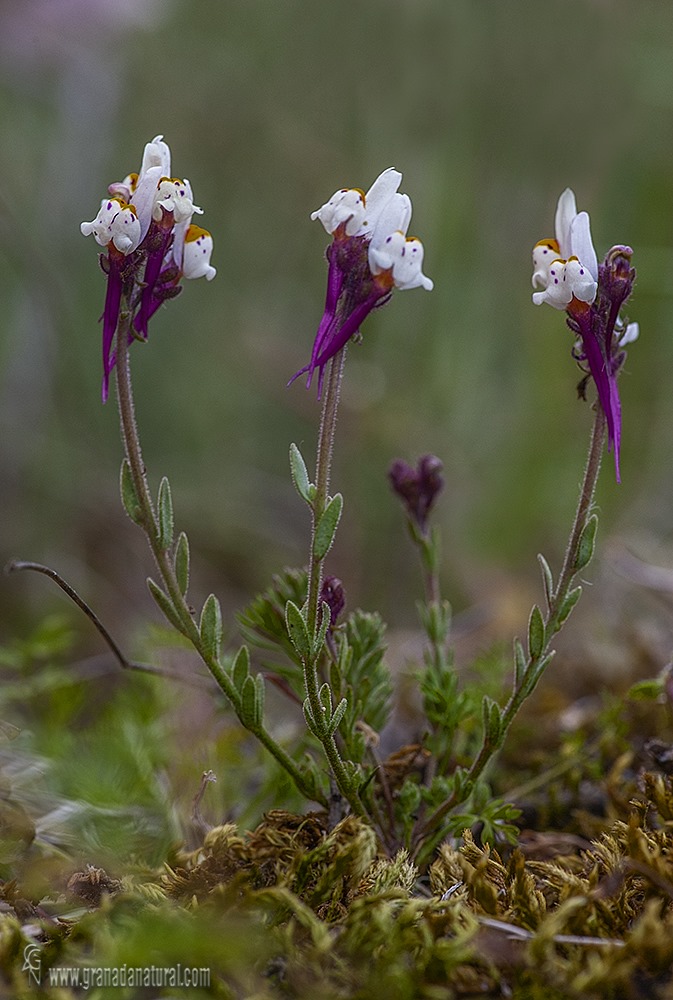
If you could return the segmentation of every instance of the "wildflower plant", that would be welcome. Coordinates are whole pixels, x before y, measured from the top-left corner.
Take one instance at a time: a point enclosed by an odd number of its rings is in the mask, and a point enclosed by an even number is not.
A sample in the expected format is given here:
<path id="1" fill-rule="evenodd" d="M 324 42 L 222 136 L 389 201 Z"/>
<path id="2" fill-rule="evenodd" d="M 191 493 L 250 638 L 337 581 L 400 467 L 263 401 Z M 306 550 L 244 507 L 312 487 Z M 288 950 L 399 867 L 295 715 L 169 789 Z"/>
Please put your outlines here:
<path id="1" fill-rule="evenodd" d="M 540 554 L 545 604 L 531 608 L 526 641 L 514 640 L 511 692 L 504 702 L 478 684 L 462 684 L 454 667 L 451 646 L 451 609 L 440 588 L 440 536 L 431 518 L 445 484 L 441 459 L 426 454 L 413 466 L 398 458 L 390 467 L 389 482 L 404 511 L 411 540 L 418 552 L 425 582 L 419 612 L 427 642 L 418 678 L 425 721 L 417 744 L 401 747 L 383 761 L 379 756 L 380 734 L 389 719 L 392 686 L 385 660 L 385 626 L 378 614 L 348 609 L 346 585 L 326 570 L 343 509 L 343 494 L 331 489 L 331 466 L 340 391 L 347 349 L 370 313 L 388 302 L 394 290 L 432 289 L 434 282 L 423 273 L 423 244 L 408 234 L 412 201 L 400 191 L 401 173 L 388 167 L 367 190 L 342 187 L 312 215 L 333 239 L 327 250 L 327 292 L 309 360 L 289 381 L 305 375 L 309 389 L 316 374 L 320 411 L 314 476 L 296 444 L 289 446 L 292 481 L 311 518 L 306 569 L 286 570 L 238 616 L 244 643 L 236 652 L 222 649 L 223 625 L 219 600 L 211 593 L 197 613 L 189 602 L 190 552 L 186 534 L 175 530 L 172 491 L 164 476 L 154 496 L 149 485 L 134 412 L 129 348 L 134 340 L 147 340 L 149 323 L 161 304 L 180 293 L 182 278 L 213 277 L 211 236 L 191 222 L 198 209 L 188 180 L 170 178 L 170 149 L 160 135 L 146 145 L 139 172 L 111 185 L 96 217 L 80 227 L 102 247 L 101 262 L 108 281 L 103 317 L 103 400 L 114 373 L 125 454 L 121 470 L 121 497 L 128 516 L 144 531 L 156 563 L 156 574 L 147 587 L 166 618 L 195 648 L 243 725 L 271 754 L 304 798 L 325 810 L 331 827 L 350 812 L 392 858 L 402 848 L 416 861 L 428 861 L 442 838 L 479 824 L 484 839 L 513 838 L 515 809 L 492 796 L 484 776 L 524 701 L 529 697 L 554 655 L 551 645 L 582 594 L 575 580 L 592 558 L 597 522 L 592 506 L 606 432 L 619 479 L 621 424 L 617 379 L 637 327 L 621 315 L 634 281 L 630 247 L 614 246 L 599 266 L 591 239 L 589 216 L 576 210 L 574 195 L 568 188 L 558 201 L 555 236 L 534 246 L 533 302 L 564 310 L 576 339 L 572 354 L 583 370 L 582 396 L 593 379 L 597 397 L 586 468 L 564 561 L 557 576 Z M 274 737 L 265 720 L 265 686 L 269 681 L 302 708 L 307 731 L 297 747 L 289 750 Z M 119 650 L 91 612 L 92 619 L 118 656 Z"/>

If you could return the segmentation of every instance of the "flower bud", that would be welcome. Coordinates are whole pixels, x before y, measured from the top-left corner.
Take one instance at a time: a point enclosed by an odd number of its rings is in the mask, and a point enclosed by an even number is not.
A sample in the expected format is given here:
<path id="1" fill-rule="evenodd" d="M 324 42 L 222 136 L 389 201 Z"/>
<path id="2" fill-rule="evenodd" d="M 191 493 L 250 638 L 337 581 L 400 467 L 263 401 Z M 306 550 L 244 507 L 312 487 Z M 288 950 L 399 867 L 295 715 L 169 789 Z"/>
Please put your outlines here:
<path id="1" fill-rule="evenodd" d="M 601 291 L 618 310 L 631 294 L 636 274 L 635 270 L 631 265 L 631 258 L 634 252 L 629 246 L 617 245 L 610 249 L 599 269 L 600 273 L 599 282 Z"/>
<path id="2" fill-rule="evenodd" d="M 330 610 L 330 627 L 332 628 L 336 625 L 338 617 L 342 613 L 345 606 L 345 592 L 341 581 L 337 578 L 333 576 L 326 576 L 323 582 L 320 594 L 320 602 L 326 603 Z"/>
<path id="3" fill-rule="evenodd" d="M 402 501 L 409 518 L 424 533 L 428 515 L 437 497 L 444 485 L 444 480 L 441 474 L 443 466 L 439 458 L 431 454 L 420 457 L 416 470 L 402 460 L 395 460 L 388 471 L 389 479 L 393 490 Z"/>

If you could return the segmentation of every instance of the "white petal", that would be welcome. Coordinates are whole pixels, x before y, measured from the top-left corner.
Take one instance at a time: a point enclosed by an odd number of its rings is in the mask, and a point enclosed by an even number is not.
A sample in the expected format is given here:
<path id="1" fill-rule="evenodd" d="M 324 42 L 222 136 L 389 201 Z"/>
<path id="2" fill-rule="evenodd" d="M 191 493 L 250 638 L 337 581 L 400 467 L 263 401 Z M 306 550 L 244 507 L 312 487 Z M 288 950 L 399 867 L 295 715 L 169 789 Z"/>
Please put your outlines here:
<path id="1" fill-rule="evenodd" d="M 566 284 L 572 296 L 586 303 L 592 303 L 595 299 L 597 292 L 597 284 L 590 272 L 583 262 L 573 257 L 565 264 L 565 278 Z"/>
<path id="2" fill-rule="evenodd" d="M 566 272 L 566 262 L 562 260 L 555 260 L 549 269 L 549 280 L 544 290 L 533 293 L 532 299 L 534 304 L 539 305 L 546 302 L 557 309 L 566 309 L 572 299 L 573 293 L 568 284 Z"/>
<path id="3" fill-rule="evenodd" d="M 598 262 L 591 236 L 589 216 L 587 212 L 581 212 L 572 219 L 570 229 L 570 251 L 568 256 L 576 256 L 589 271 L 594 281 L 598 281 Z"/>
<path id="4" fill-rule="evenodd" d="M 140 241 L 140 224 L 134 209 L 115 198 L 103 199 L 98 215 L 90 222 L 83 222 L 80 227 L 82 234 L 86 236 L 93 235 L 100 246 L 107 246 L 111 241 L 121 253 L 127 255 L 137 248 Z"/>
<path id="5" fill-rule="evenodd" d="M 404 290 L 422 286 L 427 290 L 433 290 L 433 281 L 422 273 L 422 268 L 424 249 L 421 241 L 415 238 L 406 239 L 400 256 L 393 267 L 393 277 L 397 288 Z"/>
<path id="6" fill-rule="evenodd" d="M 371 242 L 376 246 L 380 247 L 391 234 L 398 232 L 406 235 L 412 215 L 412 206 L 409 197 L 405 194 L 395 193 L 385 204 L 381 210 L 371 235 Z"/>
<path id="7" fill-rule="evenodd" d="M 136 249 L 140 241 L 141 226 L 134 210 L 129 207 L 124 207 L 116 214 L 109 227 L 110 235 L 116 248 L 122 253 L 127 255 Z"/>
<path id="8" fill-rule="evenodd" d="M 140 179 L 149 169 L 157 166 L 161 168 L 161 172 L 160 176 L 170 176 L 171 172 L 171 155 L 169 145 L 163 141 L 163 135 L 158 135 L 151 142 L 146 144 L 144 151 L 140 173 Z"/>
<path id="9" fill-rule="evenodd" d="M 190 220 L 195 211 L 202 215 L 202 210 L 194 206 L 191 199 L 191 185 L 178 179 L 169 179 L 163 178 L 159 184 L 152 214 L 155 221 L 160 221 L 162 217 L 162 208 L 168 212 L 172 212 L 176 222 L 182 222 L 186 220 Z"/>
<path id="10" fill-rule="evenodd" d="M 366 194 L 365 199 L 365 207 L 366 217 L 362 221 L 358 235 L 368 235 L 375 228 L 382 213 L 388 204 L 397 192 L 402 179 L 402 174 L 390 166 L 378 176 Z"/>
<path id="11" fill-rule="evenodd" d="M 152 220 L 152 214 L 157 195 L 159 182 L 163 174 L 162 167 L 158 165 L 149 168 L 139 179 L 137 187 L 132 199 L 132 203 L 136 209 L 141 225 L 141 241 L 145 236 Z"/>
<path id="12" fill-rule="evenodd" d="M 639 336 L 639 325 L 636 321 L 632 323 L 629 323 L 624 331 L 618 339 L 619 346 L 623 347 L 637 340 Z"/>
<path id="13" fill-rule="evenodd" d="M 184 247 L 182 269 L 185 278 L 190 279 L 204 277 L 209 281 L 216 276 L 216 269 L 210 265 L 210 258 L 213 251 L 213 238 L 207 231 L 196 226 L 190 226 L 187 232 Z"/>
<path id="14" fill-rule="evenodd" d="M 392 275 L 395 286 L 402 291 L 421 286 L 428 290 L 433 288 L 433 281 L 422 273 L 422 267 L 424 250 L 421 241 L 415 238 L 407 239 L 402 231 L 396 231 L 388 236 L 384 242 L 378 246 L 372 241 L 369 248 L 369 262 L 371 271 L 375 275 L 392 269 Z"/>
<path id="15" fill-rule="evenodd" d="M 319 209 L 310 214 L 312 220 L 320 219 L 326 231 L 331 235 L 341 224 L 346 223 L 346 234 L 351 236 L 358 232 L 365 215 L 364 194 L 358 189 L 344 189 L 338 191 Z"/>
<path id="16" fill-rule="evenodd" d="M 399 230 L 388 234 L 384 240 L 380 241 L 372 240 L 369 246 L 368 255 L 370 270 L 376 275 L 393 268 L 396 260 L 400 257 L 402 249 L 406 241 L 405 234 Z"/>
<path id="17" fill-rule="evenodd" d="M 566 260 L 571 255 L 572 251 L 570 245 L 570 231 L 572 220 L 577 214 L 576 201 L 574 193 L 571 188 L 566 188 L 562 193 L 558 200 L 555 218 L 555 229 L 556 239 L 559 245 L 560 251 L 560 256 Z"/>
<path id="18" fill-rule="evenodd" d="M 558 245 L 555 240 L 544 240 L 537 243 L 533 249 L 533 262 L 534 272 L 532 278 L 532 285 L 536 288 L 546 288 L 549 282 L 549 270 L 553 262 L 560 258 L 560 253 Z"/>

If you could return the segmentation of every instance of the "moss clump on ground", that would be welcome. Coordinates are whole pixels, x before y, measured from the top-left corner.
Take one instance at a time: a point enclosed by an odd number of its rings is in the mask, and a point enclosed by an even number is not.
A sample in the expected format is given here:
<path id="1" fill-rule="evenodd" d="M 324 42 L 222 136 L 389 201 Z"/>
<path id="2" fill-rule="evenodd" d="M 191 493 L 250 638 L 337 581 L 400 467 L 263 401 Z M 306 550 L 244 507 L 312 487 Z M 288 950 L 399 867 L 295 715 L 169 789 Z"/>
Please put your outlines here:
<path id="1" fill-rule="evenodd" d="M 422 998 L 514 996 L 536 998 L 667 998 L 673 996 L 673 784 L 666 775 L 645 772 L 625 814 L 612 820 L 601 835 L 579 848 L 580 838 L 538 835 L 503 853 L 479 844 L 468 830 L 459 845 L 442 844 L 426 875 L 421 875 L 403 850 L 391 859 L 380 855 L 371 829 L 349 816 L 329 831 L 324 814 L 295 815 L 278 810 L 269 813 L 252 832 L 244 833 L 231 823 L 208 830 L 199 849 L 179 852 L 162 869 L 132 868 L 119 879 L 93 867 L 73 874 L 44 899 L 31 898 L 29 877 L 4 882 L 0 918 L 0 971 L 15 995 L 31 995 L 23 949 L 31 943 L 39 948 L 43 995 L 60 999 L 80 995 L 71 985 L 49 985 L 60 969 L 137 968 L 146 966 L 208 968 L 210 983 L 190 990 L 165 984 L 146 994 L 137 986 L 116 987 L 92 984 L 88 996 L 204 996 L 266 998 Z M 554 845 L 565 844 L 565 853 L 554 853 Z"/>

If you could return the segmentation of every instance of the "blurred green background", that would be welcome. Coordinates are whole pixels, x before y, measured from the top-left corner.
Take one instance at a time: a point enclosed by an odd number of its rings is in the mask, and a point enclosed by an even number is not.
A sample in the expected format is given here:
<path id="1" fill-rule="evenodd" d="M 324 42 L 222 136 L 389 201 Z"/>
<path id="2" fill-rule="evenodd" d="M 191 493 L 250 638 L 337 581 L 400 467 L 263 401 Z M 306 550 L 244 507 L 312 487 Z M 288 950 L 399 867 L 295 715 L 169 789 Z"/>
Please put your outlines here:
<path id="1" fill-rule="evenodd" d="M 347 504 L 329 569 L 344 579 L 350 606 L 377 607 L 397 626 L 414 627 L 417 574 L 400 512 L 387 487 L 390 460 L 434 451 L 445 463 L 447 486 L 438 514 L 444 533 L 444 590 L 458 609 L 471 606 L 512 578 L 534 581 L 538 549 L 558 564 L 571 518 L 591 421 L 588 405 L 576 401 L 577 371 L 563 314 L 530 304 L 532 243 L 551 234 L 557 196 L 569 184 L 590 216 L 599 256 L 615 243 L 631 243 L 639 278 L 629 313 L 642 327 L 620 383 L 624 412 L 623 485 L 617 487 L 609 459 L 600 482 L 601 538 L 636 538 L 665 564 L 670 556 L 673 488 L 670 373 L 673 356 L 673 7 L 653 0 L 567 0 L 562 6 L 497 0 L 377 0 L 310 3 L 305 0 L 125 0 L 4 0 L 0 6 L 1 245 L 0 290 L 0 561 L 17 555 L 50 563 L 71 579 L 128 646 L 139 618 L 157 615 L 143 583 L 152 566 L 141 535 L 121 512 L 116 485 L 121 452 L 114 397 L 100 405 L 100 317 L 105 288 L 93 240 L 80 236 L 79 221 L 93 218 L 109 183 L 138 168 L 144 143 L 161 132 L 172 147 L 174 173 L 189 177 L 215 243 L 216 280 L 193 282 L 152 320 L 149 343 L 132 350 L 138 415 L 151 482 L 171 479 L 178 526 L 191 537 L 195 600 L 215 589 L 228 613 L 245 601 L 280 567 L 305 562 L 308 518 L 289 481 L 287 451 L 294 440 L 312 461 L 318 413 L 316 394 L 286 380 L 307 361 L 324 300 L 326 233 L 308 218 L 339 186 L 367 186 L 389 164 L 401 170 L 415 209 L 411 231 L 422 238 L 435 291 L 399 293 L 365 324 L 363 344 L 349 350 L 333 477 Z M 0 634 L 12 637 L 45 611 L 64 608 L 63 598 L 41 578 L 0 581 Z"/>

